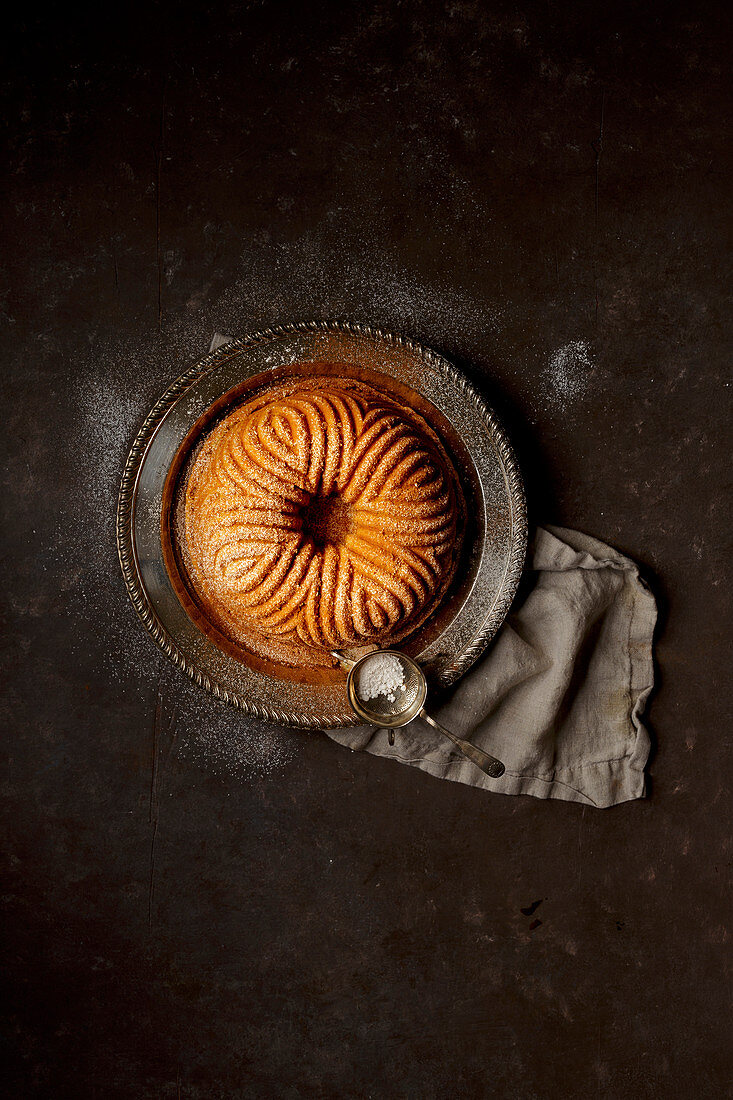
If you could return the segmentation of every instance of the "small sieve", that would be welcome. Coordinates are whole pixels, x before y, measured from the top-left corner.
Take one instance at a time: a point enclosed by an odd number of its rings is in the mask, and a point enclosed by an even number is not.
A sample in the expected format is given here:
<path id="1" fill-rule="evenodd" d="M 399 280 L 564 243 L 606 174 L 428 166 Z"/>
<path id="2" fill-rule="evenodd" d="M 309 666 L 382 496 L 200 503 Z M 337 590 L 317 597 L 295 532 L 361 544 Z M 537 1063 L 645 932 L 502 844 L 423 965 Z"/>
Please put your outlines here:
<path id="1" fill-rule="evenodd" d="M 354 661 L 341 652 L 335 650 L 331 653 L 348 669 L 347 693 L 350 704 L 357 715 L 368 723 L 390 731 L 390 743 L 394 743 L 391 731 L 406 725 L 419 716 L 451 741 L 461 753 L 492 778 L 499 778 L 504 772 L 506 767 L 500 761 L 448 730 L 431 717 L 424 708 L 427 692 L 427 681 L 422 669 L 410 658 L 401 652 L 393 650 L 375 650 Z M 358 693 L 359 673 L 367 663 L 379 655 L 391 655 L 399 660 L 403 674 L 403 683 L 388 694 L 381 694 L 367 700 L 362 699 Z"/>

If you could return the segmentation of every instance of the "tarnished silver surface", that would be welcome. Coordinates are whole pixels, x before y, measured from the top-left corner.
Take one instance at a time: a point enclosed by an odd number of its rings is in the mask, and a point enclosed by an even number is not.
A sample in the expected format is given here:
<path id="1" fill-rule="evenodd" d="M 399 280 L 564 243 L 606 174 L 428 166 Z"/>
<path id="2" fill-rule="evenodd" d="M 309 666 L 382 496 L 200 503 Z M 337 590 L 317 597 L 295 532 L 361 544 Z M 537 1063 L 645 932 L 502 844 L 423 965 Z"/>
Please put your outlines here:
<path id="1" fill-rule="evenodd" d="M 527 536 L 526 506 L 522 481 L 512 450 L 495 417 L 471 383 L 447 359 L 411 340 L 365 325 L 345 322 L 306 322 L 270 329 L 234 340 L 209 354 L 174 382 L 149 413 L 133 444 L 124 470 L 118 503 L 117 539 L 120 562 L 132 602 L 147 629 L 171 660 L 202 687 L 251 716 L 302 728 L 349 726 L 357 721 L 347 701 L 346 682 L 300 683 L 270 675 L 221 650 L 190 618 L 177 596 L 166 569 L 161 538 L 163 490 L 170 466 L 195 423 L 220 399 L 244 381 L 262 375 L 264 383 L 309 373 L 331 363 L 342 374 L 352 374 L 417 406 L 441 435 L 452 455 L 467 496 L 469 518 L 461 574 L 441 608 L 401 648 L 420 663 L 433 687 L 450 685 L 468 670 L 491 640 L 504 619 L 515 592 L 524 562 Z"/>

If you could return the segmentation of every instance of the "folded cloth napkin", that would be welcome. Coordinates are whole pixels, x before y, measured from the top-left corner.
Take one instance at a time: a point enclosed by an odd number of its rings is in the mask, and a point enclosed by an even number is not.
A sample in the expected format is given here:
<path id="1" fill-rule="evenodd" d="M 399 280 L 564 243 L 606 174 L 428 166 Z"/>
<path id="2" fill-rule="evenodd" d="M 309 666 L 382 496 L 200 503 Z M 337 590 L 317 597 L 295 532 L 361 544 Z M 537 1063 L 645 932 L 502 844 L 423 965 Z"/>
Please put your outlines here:
<path id="1" fill-rule="evenodd" d="M 502 793 L 561 799 L 604 808 L 645 795 L 645 769 L 651 741 L 640 717 L 653 685 L 652 637 L 656 620 L 656 603 L 633 562 L 605 544 L 574 530 L 537 527 L 528 557 L 529 592 L 513 610 L 482 660 L 472 667 L 433 714 L 445 727 L 505 762 L 505 775 L 492 780 L 420 718 L 395 732 L 395 746 L 390 746 L 387 730 L 365 726 L 324 731 L 344 746 L 414 765 L 435 776 Z"/>
<path id="2" fill-rule="evenodd" d="M 657 612 L 654 598 L 631 559 L 592 537 L 560 527 L 536 528 L 525 567 L 530 588 L 517 603 L 485 655 L 434 709 L 434 716 L 448 729 L 502 760 L 507 769 L 500 779 L 491 779 L 420 718 L 395 732 L 395 745 L 390 745 L 388 731 L 370 725 L 323 731 L 343 746 L 418 767 L 434 776 L 501 793 L 560 799 L 604 808 L 645 795 L 644 771 L 651 743 L 640 717 L 653 685 L 652 641 Z M 211 350 L 231 339 L 215 334 Z"/>

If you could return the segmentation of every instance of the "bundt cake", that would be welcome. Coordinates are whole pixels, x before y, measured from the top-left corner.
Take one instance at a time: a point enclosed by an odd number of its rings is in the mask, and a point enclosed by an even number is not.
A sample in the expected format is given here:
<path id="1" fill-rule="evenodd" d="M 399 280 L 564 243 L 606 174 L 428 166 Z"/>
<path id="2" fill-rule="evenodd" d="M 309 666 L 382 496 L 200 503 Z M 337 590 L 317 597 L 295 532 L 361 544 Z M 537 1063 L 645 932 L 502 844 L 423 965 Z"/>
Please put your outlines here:
<path id="1" fill-rule="evenodd" d="M 229 413 L 208 436 L 193 462 L 185 494 L 185 540 L 190 569 L 199 600 L 211 622 L 234 642 L 251 646 L 253 638 L 268 639 L 277 659 L 298 663 L 306 650 L 321 652 L 321 664 L 329 649 L 395 641 L 409 633 L 433 611 L 452 579 L 458 554 L 461 496 L 453 467 L 435 432 L 419 414 L 363 383 L 349 378 L 315 377 L 261 392 Z"/>

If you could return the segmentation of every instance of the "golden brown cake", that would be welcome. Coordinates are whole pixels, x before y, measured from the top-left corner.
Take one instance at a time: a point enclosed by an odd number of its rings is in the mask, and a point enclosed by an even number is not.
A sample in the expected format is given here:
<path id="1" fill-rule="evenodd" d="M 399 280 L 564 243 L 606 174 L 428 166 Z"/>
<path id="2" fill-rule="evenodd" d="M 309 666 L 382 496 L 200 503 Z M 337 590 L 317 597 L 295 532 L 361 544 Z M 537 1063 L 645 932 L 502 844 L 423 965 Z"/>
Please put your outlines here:
<path id="1" fill-rule="evenodd" d="M 229 638 L 260 651 L 255 639 L 267 640 L 276 658 L 298 664 L 305 650 L 322 651 L 374 642 L 384 645 L 407 635 L 435 608 L 453 575 L 458 554 L 459 488 L 451 463 L 433 430 L 420 415 L 354 379 L 322 377 L 294 382 L 256 395 L 228 415 L 211 433 L 194 461 L 185 494 L 185 539 L 193 579 L 206 616 Z"/>

